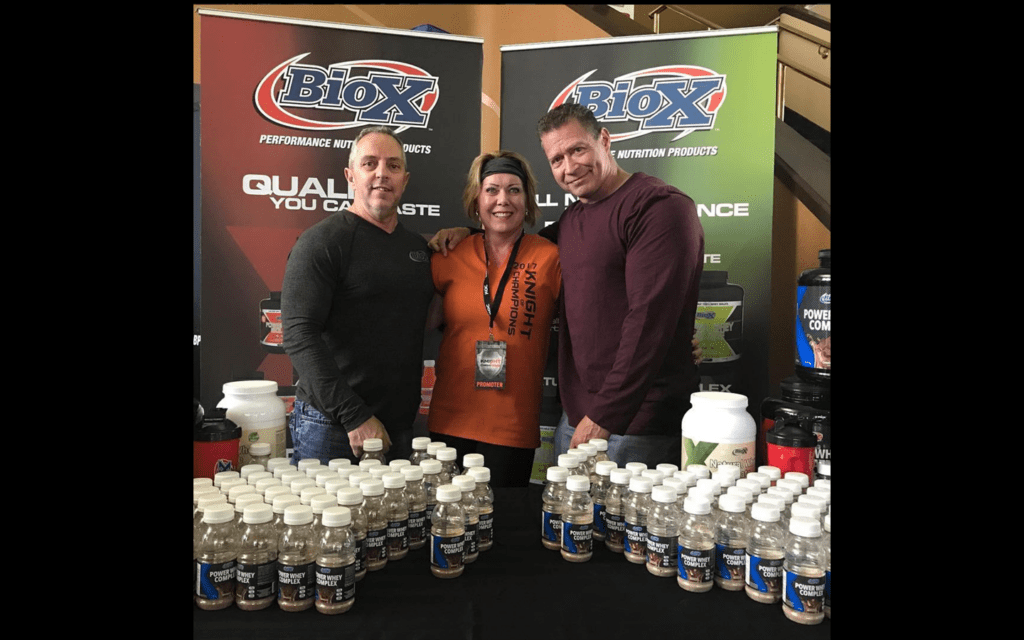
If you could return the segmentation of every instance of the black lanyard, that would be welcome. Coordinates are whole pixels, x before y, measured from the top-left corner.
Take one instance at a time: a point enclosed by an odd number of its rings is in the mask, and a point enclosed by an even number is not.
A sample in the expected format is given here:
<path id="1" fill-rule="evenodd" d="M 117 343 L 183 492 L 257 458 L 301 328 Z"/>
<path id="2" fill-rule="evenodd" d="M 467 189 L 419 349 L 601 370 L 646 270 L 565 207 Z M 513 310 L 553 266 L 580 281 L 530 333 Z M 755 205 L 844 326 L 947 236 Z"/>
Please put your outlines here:
<path id="1" fill-rule="evenodd" d="M 493 331 L 494 320 L 497 315 L 505 286 L 509 278 L 522 240 L 525 234 L 525 230 L 517 240 L 509 256 L 507 264 L 496 291 L 493 303 L 490 296 L 489 273 L 489 259 L 487 255 L 486 244 L 486 238 L 484 243 L 485 263 L 485 273 L 483 285 L 483 294 L 485 309 L 489 316 L 490 320 L 490 330 Z"/>

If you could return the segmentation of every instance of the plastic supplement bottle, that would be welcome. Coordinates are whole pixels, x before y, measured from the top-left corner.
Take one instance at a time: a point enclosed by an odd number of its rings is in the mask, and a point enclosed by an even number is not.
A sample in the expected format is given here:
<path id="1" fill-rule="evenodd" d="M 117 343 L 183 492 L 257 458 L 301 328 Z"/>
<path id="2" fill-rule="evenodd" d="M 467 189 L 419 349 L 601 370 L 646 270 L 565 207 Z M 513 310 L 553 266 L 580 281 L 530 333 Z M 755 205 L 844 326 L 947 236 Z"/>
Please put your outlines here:
<path id="1" fill-rule="evenodd" d="M 406 483 L 404 476 L 400 473 L 386 473 L 382 478 L 385 491 L 383 500 L 388 522 L 387 538 L 388 554 L 389 561 L 402 559 L 408 554 L 409 546 L 409 501 L 405 491 Z"/>
<path id="2" fill-rule="evenodd" d="M 596 461 L 594 480 L 591 486 L 591 495 L 594 507 L 594 519 L 593 540 L 602 541 L 606 539 L 607 529 L 605 518 L 606 496 L 611 486 L 610 475 L 611 471 L 618 467 L 614 461 Z"/>
<path id="3" fill-rule="evenodd" d="M 617 468 L 611 470 L 609 477 L 610 485 L 605 500 L 604 518 L 606 527 L 605 546 L 611 551 L 617 553 L 624 553 L 625 526 L 624 505 L 628 492 L 629 481 L 633 476 L 630 470 Z"/>
<path id="4" fill-rule="evenodd" d="M 493 516 L 494 494 L 489 484 L 490 478 L 490 469 L 484 466 L 470 468 L 467 472 L 475 481 L 474 497 L 478 513 L 479 521 L 477 532 L 477 545 L 480 552 L 489 550 L 493 545 Z"/>
<path id="5" fill-rule="evenodd" d="M 383 569 L 388 561 L 388 553 L 387 538 L 388 522 L 386 510 L 384 504 L 384 487 L 382 481 L 372 479 L 361 481 L 360 488 L 364 497 L 363 507 L 367 521 L 367 530 L 366 545 L 367 559 L 366 568 L 371 572 Z"/>
<path id="6" fill-rule="evenodd" d="M 601 438 L 591 438 L 588 442 L 596 447 L 597 452 L 595 458 L 597 462 L 605 461 L 609 461 L 610 459 L 607 454 L 608 446 L 608 440 Z"/>
<path id="7" fill-rule="evenodd" d="M 676 576 L 678 569 L 678 535 L 679 513 L 676 505 L 677 491 L 669 486 L 659 486 L 652 489 L 653 508 L 649 520 L 647 536 L 647 554 L 646 569 L 652 574 L 659 577 L 667 577 Z"/>
<path id="8" fill-rule="evenodd" d="M 360 458 L 360 462 L 367 460 L 379 460 L 382 465 L 387 465 L 387 460 L 383 450 L 383 440 L 378 438 L 369 438 L 363 441 L 363 452 Z"/>
<path id="9" fill-rule="evenodd" d="M 594 519 L 593 504 L 590 494 L 590 481 L 587 475 L 572 475 L 567 478 L 566 485 L 567 494 L 562 511 L 562 530 L 560 548 L 563 559 L 576 563 L 589 561 L 593 554 L 593 540 L 592 536 Z"/>
<path id="10" fill-rule="evenodd" d="M 719 497 L 719 506 L 723 515 L 715 522 L 716 544 L 716 569 L 714 583 L 725 590 L 736 591 L 743 589 L 745 582 L 745 563 L 750 534 L 750 522 L 746 514 L 746 502 L 744 497 L 736 494 L 727 494 Z"/>
<path id="11" fill-rule="evenodd" d="M 361 490 L 357 487 L 348 487 L 339 490 L 337 494 L 338 504 L 349 508 L 351 516 L 351 531 L 353 536 L 355 551 L 355 570 L 354 577 L 357 582 L 363 579 L 367 573 L 366 564 L 366 546 L 367 524 L 366 516 L 362 506 L 364 499 Z"/>
<path id="12" fill-rule="evenodd" d="M 413 550 L 422 548 L 426 543 L 427 530 L 426 525 L 426 493 L 423 482 L 423 469 L 418 464 L 402 467 L 401 474 L 406 483 L 405 491 L 409 506 L 407 531 L 408 535 L 409 549 Z"/>
<path id="13" fill-rule="evenodd" d="M 437 504 L 431 516 L 430 552 L 431 572 L 439 578 L 454 578 L 462 575 L 464 568 L 464 515 L 461 504 L 462 492 L 458 487 L 448 484 L 437 488 Z"/>
<path id="14" fill-rule="evenodd" d="M 452 478 L 452 484 L 462 492 L 461 504 L 463 509 L 465 526 L 464 543 L 464 562 L 468 564 L 476 561 L 479 555 L 477 536 L 479 525 L 479 517 L 474 494 L 476 483 L 474 479 L 467 475 L 460 475 Z"/>
<path id="15" fill-rule="evenodd" d="M 278 541 L 278 587 L 277 600 L 279 608 L 288 612 L 296 612 L 308 609 L 314 605 L 315 591 L 315 572 L 314 568 L 317 550 L 317 542 L 312 529 L 313 515 L 311 507 L 303 505 L 293 505 L 285 508 L 284 519 L 285 527 Z"/>
<path id="16" fill-rule="evenodd" d="M 546 471 L 547 482 L 542 497 L 542 515 L 541 540 L 546 549 L 560 550 L 561 546 L 560 538 L 562 529 L 561 511 L 566 492 L 565 484 L 569 474 L 566 468 L 558 466 L 550 466 Z"/>
<path id="17" fill-rule="evenodd" d="M 423 470 L 423 483 L 426 496 L 426 517 L 428 523 L 436 504 L 436 489 L 442 485 L 440 474 L 442 467 L 441 462 L 434 459 L 429 459 L 420 463 L 420 466 Z"/>
<path id="18" fill-rule="evenodd" d="M 790 521 L 790 535 L 787 541 L 783 565 L 783 579 L 782 594 L 783 610 L 787 618 L 795 622 L 810 625 L 822 623 L 824 616 L 824 598 L 827 562 L 821 536 L 821 526 L 818 521 L 793 515 Z"/>
<path id="19" fill-rule="evenodd" d="M 201 610 L 219 610 L 230 606 L 235 600 L 236 566 L 239 543 L 238 533 L 234 523 L 234 507 L 226 502 L 207 505 L 203 513 L 202 521 L 194 536 L 194 546 L 196 569 L 195 602 Z"/>
<path id="20" fill-rule="evenodd" d="M 275 602 L 277 588 L 277 537 L 273 522 L 273 511 L 270 504 L 253 504 L 244 508 L 237 560 L 235 601 L 240 610 L 249 611 L 265 609 Z"/>
<path id="21" fill-rule="evenodd" d="M 450 484 L 453 477 L 460 475 L 461 471 L 457 462 L 457 450 L 451 447 L 443 447 L 437 450 L 437 459 L 441 462 L 442 466 L 440 476 L 440 481 L 444 484 Z"/>
<path id="22" fill-rule="evenodd" d="M 824 529 L 823 544 L 825 552 L 826 564 L 826 581 L 824 605 L 824 612 L 826 617 L 830 619 L 830 585 L 831 563 L 831 537 L 830 514 L 826 514 L 823 519 L 824 521 Z"/>
<path id="23" fill-rule="evenodd" d="M 652 507 L 651 494 L 653 483 L 649 478 L 635 476 L 630 480 L 629 493 L 624 504 L 625 530 L 624 555 L 627 560 L 635 564 L 646 564 L 646 543 L 648 519 Z"/>
<path id="24" fill-rule="evenodd" d="M 710 518 L 711 506 L 709 500 L 695 496 L 689 496 L 684 501 L 684 510 L 679 529 L 678 562 L 677 584 L 683 589 L 692 592 L 707 592 L 714 586 L 715 531 L 713 523 Z"/>
<path id="25" fill-rule="evenodd" d="M 756 602 L 767 604 L 779 603 L 781 596 L 782 568 L 785 549 L 785 532 L 780 523 L 781 518 L 779 507 L 765 502 L 756 502 L 751 509 L 753 526 L 747 550 L 745 572 L 745 590 L 748 596 Z"/>
<path id="26" fill-rule="evenodd" d="M 430 458 L 429 454 L 427 452 L 427 447 L 431 442 L 429 437 L 417 437 L 412 439 L 412 453 L 410 456 L 409 460 L 412 465 L 418 465 L 424 460 Z"/>
<path id="27" fill-rule="evenodd" d="M 316 585 L 315 606 L 318 611 L 325 614 L 338 614 L 346 612 L 351 609 L 355 601 L 355 542 L 351 530 L 351 512 L 347 507 L 335 506 L 324 510 L 322 520 L 322 533 L 320 537 L 315 564 Z"/>

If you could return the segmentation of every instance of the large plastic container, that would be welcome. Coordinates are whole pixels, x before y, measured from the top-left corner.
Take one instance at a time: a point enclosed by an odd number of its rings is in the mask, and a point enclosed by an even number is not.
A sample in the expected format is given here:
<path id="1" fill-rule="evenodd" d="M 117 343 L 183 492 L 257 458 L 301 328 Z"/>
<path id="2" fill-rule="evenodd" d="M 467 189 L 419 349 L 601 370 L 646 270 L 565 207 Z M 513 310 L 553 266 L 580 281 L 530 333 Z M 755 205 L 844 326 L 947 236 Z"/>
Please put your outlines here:
<path id="1" fill-rule="evenodd" d="M 754 419 L 747 411 L 748 399 L 745 395 L 721 392 L 699 392 L 691 394 L 691 409 L 684 415 L 681 426 L 683 439 L 681 468 L 686 469 L 689 464 L 704 464 L 714 473 L 721 465 L 733 465 L 739 467 L 742 477 L 755 470 L 756 439 L 757 431 Z"/>
<path id="2" fill-rule="evenodd" d="M 227 418 L 242 428 L 239 450 L 238 465 L 243 466 L 250 463 L 249 447 L 259 442 L 271 444 L 271 457 L 286 457 L 286 408 L 284 402 L 277 396 L 278 386 L 277 381 L 251 380 L 227 382 L 221 387 L 225 397 L 218 403 L 217 408 L 225 409 Z"/>

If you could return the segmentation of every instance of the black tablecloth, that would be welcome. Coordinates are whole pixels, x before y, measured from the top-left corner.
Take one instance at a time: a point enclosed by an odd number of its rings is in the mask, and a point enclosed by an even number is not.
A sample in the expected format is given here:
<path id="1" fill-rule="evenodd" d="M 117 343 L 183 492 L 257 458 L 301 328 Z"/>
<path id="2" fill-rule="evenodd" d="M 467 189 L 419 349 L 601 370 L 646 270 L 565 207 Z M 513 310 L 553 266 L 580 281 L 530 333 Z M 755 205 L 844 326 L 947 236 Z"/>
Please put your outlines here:
<path id="1" fill-rule="evenodd" d="M 682 590 L 674 577 L 658 578 L 597 542 L 592 560 L 583 564 L 564 561 L 558 551 L 545 549 L 540 542 L 541 486 L 535 485 L 525 489 L 499 489 L 495 491 L 494 546 L 466 567 L 462 577 L 439 580 L 429 569 L 429 549 L 425 546 L 375 572 L 370 572 L 357 584 L 355 605 L 345 614 L 326 616 L 312 608 L 294 613 L 283 612 L 274 604 L 262 611 L 245 612 L 233 606 L 221 611 L 205 611 L 193 606 L 193 638 L 200 639 L 244 638 L 248 640 L 304 638 L 342 638 L 412 640 L 555 638 L 591 639 L 644 638 L 670 633 L 672 638 L 692 634 L 702 640 L 718 638 L 830 638 L 830 618 L 815 626 L 798 625 L 784 616 L 781 604 L 769 605 L 753 602 L 743 591 L 729 592 L 716 587 L 703 595 Z"/>

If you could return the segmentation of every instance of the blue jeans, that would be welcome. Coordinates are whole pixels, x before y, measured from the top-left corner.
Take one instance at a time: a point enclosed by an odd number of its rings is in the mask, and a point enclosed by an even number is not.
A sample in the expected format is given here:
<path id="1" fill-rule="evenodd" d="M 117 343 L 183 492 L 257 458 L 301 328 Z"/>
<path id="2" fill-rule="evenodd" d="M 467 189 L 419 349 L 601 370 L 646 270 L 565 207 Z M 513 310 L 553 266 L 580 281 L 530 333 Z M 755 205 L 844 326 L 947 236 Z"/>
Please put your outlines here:
<path id="1" fill-rule="evenodd" d="M 676 435 L 628 435 L 624 436 L 614 435 L 609 436 L 607 456 L 622 468 L 629 462 L 642 462 L 652 469 L 662 463 L 671 463 L 679 466 L 682 458 L 682 437 L 681 432 Z M 555 446 L 556 456 L 567 452 L 576 427 L 569 425 L 567 416 L 564 411 L 555 432 Z"/>
<path id="2" fill-rule="evenodd" d="M 297 464 L 301 459 L 316 458 L 325 466 L 331 459 L 346 458 L 357 464 L 359 460 L 352 451 L 346 430 L 309 404 L 296 398 L 289 424 L 293 446 L 292 462 Z M 388 434 L 392 442 L 392 447 L 385 453 L 388 460 L 402 458 L 407 459 L 411 453 L 411 429 L 407 432 L 394 432 L 389 430 Z"/>

